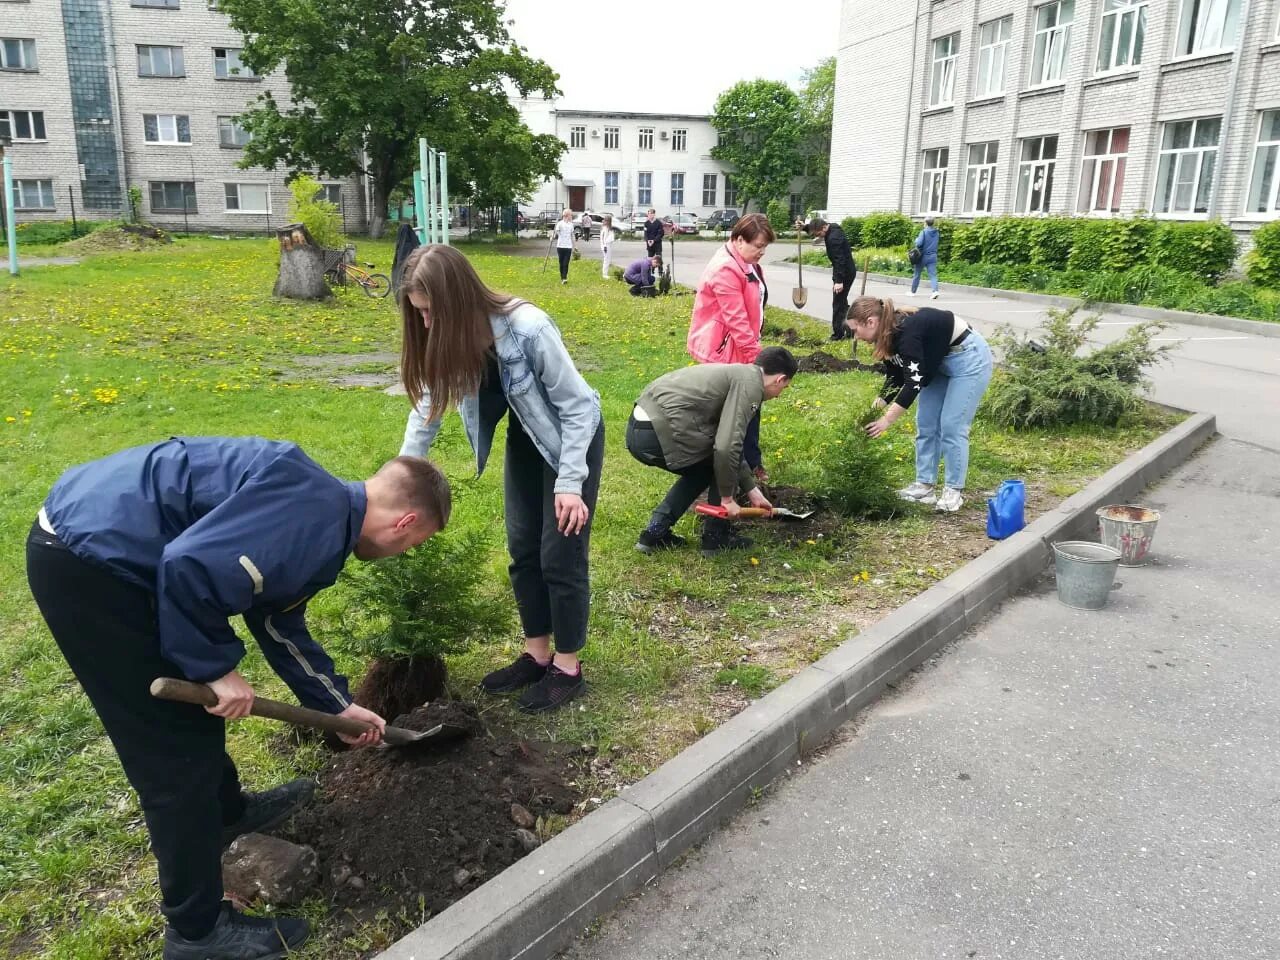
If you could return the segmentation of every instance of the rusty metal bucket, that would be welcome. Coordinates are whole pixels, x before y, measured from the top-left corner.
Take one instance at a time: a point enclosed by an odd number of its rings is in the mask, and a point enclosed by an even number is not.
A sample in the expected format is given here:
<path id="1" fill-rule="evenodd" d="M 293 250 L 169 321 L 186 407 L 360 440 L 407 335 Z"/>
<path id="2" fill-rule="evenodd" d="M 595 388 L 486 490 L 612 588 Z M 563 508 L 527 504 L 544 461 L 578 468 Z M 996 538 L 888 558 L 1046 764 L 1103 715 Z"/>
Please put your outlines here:
<path id="1" fill-rule="evenodd" d="M 1095 511 L 1099 522 L 1100 541 L 1105 545 L 1121 551 L 1120 565 L 1130 567 L 1142 565 L 1148 557 L 1160 515 L 1157 511 L 1137 505 L 1107 505 Z"/>

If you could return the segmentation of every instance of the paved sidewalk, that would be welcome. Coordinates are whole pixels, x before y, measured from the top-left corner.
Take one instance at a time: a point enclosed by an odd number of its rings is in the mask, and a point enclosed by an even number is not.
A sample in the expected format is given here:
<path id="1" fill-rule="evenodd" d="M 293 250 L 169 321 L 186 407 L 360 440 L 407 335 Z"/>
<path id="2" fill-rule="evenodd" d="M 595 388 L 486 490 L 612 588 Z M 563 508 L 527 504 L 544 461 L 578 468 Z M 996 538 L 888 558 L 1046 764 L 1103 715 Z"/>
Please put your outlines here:
<path id="1" fill-rule="evenodd" d="M 792 960 L 990 960 L 1194 958 L 1272 960 L 1280 956 L 1280 664 L 1275 650 L 1280 628 L 1280 453 L 1220 438 L 1143 498 L 1163 512 L 1151 563 L 1121 572 L 1106 610 L 1076 612 L 1057 603 L 1051 572 L 1029 593 L 1009 603 L 845 730 L 845 740 L 797 773 L 563 956 L 572 960 L 643 960 L 783 957 Z"/>

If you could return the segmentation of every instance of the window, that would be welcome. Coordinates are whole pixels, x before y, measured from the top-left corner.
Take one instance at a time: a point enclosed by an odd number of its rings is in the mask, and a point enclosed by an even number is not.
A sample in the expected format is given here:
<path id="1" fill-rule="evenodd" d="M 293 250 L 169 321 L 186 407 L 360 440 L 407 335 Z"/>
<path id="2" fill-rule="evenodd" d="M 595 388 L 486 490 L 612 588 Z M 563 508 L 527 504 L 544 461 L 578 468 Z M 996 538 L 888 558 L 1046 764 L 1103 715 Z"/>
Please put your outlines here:
<path id="1" fill-rule="evenodd" d="M 161 144 L 191 144 L 189 117 L 185 115 L 155 114 L 143 114 L 144 134 L 146 143 Z"/>
<path id="2" fill-rule="evenodd" d="M 947 169 L 949 157 L 949 148 L 937 148 L 924 151 L 923 158 L 923 172 L 920 196 L 919 213 L 941 213 L 944 207 Z"/>
<path id="3" fill-rule="evenodd" d="M 1280 214 L 1280 109 L 1262 112 L 1250 188 L 1245 210 L 1245 214 Z"/>
<path id="4" fill-rule="evenodd" d="M 241 61 L 241 50 L 237 48 L 214 48 L 214 73 L 216 79 L 256 79 L 256 74 Z"/>
<path id="5" fill-rule="evenodd" d="M 328 183 L 322 185 L 315 195 L 315 199 L 327 202 L 340 207 L 342 203 L 342 184 L 338 183 Z"/>
<path id="6" fill-rule="evenodd" d="M 654 128 L 650 127 L 640 127 L 638 133 L 638 148 L 642 150 L 652 150 L 654 145 Z"/>
<path id="7" fill-rule="evenodd" d="M 674 206 L 682 206 L 684 203 L 684 193 L 685 173 L 672 173 L 670 176 L 670 203 Z"/>
<path id="8" fill-rule="evenodd" d="M 241 126 L 235 117 L 229 116 L 218 116 L 219 142 L 222 147 L 233 148 L 243 147 L 249 143 L 251 138 L 250 133 Z"/>
<path id="9" fill-rule="evenodd" d="M 1074 0 L 1052 0 L 1035 8 L 1035 31 L 1030 82 L 1032 86 L 1061 82 L 1064 76 L 1070 39 L 1070 29 L 1074 11 Z"/>
<path id="10" fill-rule="evenodd" d="M 708 207 L 714 207 L 716 204 L 718 174 L 703 174 L 702 201 L 702 205 Z"/>
<path id="11" fill-rule="evenodd" d="M 183 48 L 178 46 L 137 45 L 138 63 L 138 76 L 143 77 L 185 77 L 183 55 Z"/>
<path id="12" fill-rule="evenodd" d="M 55 208 L 52 179 L 20 179 L 13 181 L 14 199 L 14 207 L 18 210 L 51 210 Z"/>
<path id="13" fill-rule="evenodd" d="M 179 0 L 130 0 L 130 5 L 134 7 L 174 9 L 179 9 Z"/>
<path id="14" fill-rule="evenodd" d="M 245 183 L 226 183 L 225 188 L 226 211 L 230 212 L 267 214 L 271 212 L 269 187 L 265 184 Z"/>
<path id="15" fill-rule="evenodd" d="M 804 198 L 803 194 L 795 193 L 789 194 L 789 217 L 793 222 L 803 217 L 804 211 Z"/>
<path id="16" fill-rule="evenodd" d="M 1147 0 L 1104 0 L 1097 64 L 1098 73 L 1139 65 L 1141 61 L 1147 18 Z"/>
<path id="17" fill-rule="evenodd" d="M 616 126 L 606 126 L 604 129 L 604 149 L 619 149 L 620 145 L 620 128 Z"/>
<path id="18" fill-rule="evenodd" d="M 40 111 L 17 110 L 13 111 L 0 110 L 0 136 L 7 136 L 15 142 L 30 141 L 46 141 L 44 113 Z"/>
<path id="19" fill-rule="evenodd" d="M 672 150 L 682 152 L 687 150 L 687 129 L 672 129 Z"/>
<path id="20" fill-rule="evenodd" d="M 1047 213 L 1050 206 L 1058 141 L 1058 135 L 1052 135 L 1022 140 L 1018 174 L 1018 183 L 1015 213 Z"/>
<path id="21" fill-rule="evenodd" d="M 5 37 L 0 39 L 0 69 L 19 71 L 33 71 L 38 70 L 35 40 L 31 39 Z M 33 183 L 43 181 L 27 181 Z"/>
<path id="22" fill-rule="evenodd" d="M 193 181 L 168 181 L 160 182 L 154 181 L 149 183 L 151 212 L 197 212 L 195 185 Z"/>
<path id="23" fill-rule="evenodd" d="M 990 213 L 992 209 L 993 191 L 999 143 L 995 141 L 969 144 L 965 184 L 964 211 L 970 213 Z"/>
<path id="24" fill-rule="evenodd" d="M 928 105 L 932 107 L 952 104 L 954 96 L 954 70 L 958 47 L 959 34 L 953 34 L 948 36 L 934 39 L 930 87 Z"/>
<path id="25" fill-rule="evenodd" d="M 652 201 L 652 172 L 648 171 L 640 171 L 637 175 L 637 201 L 640 206 L 647 207 L 651 205 Z"/>
<path id="26" fill-rule="evenodd" d="M 1195 55 L 1234 48 L 1240 24 L 1241 0 L 1182 0 L 1176 51 L 1179 55 Z"/>
<path id="27" fill-rule="evenodd" d="M 1083 213 L 1110 214 L 1119 213 L 1131 129 L 1126 127 L 1088 132 L 1086 136 L 1077 211 Z"/>
<path id="28" fill-rule="evenodd" d="M 1001 94 L 1005 91 L 1005 72 L 1012 25 L 1012 16 L 984 24 L 980 27 L 977 82 L 975 96 L 979 98 Z"/>
<path id="29" fill-rule="evenodd" d="M 724 203 L 726 207 L 732 209 L 738 207 L 738 186 L 727 173 L 725 176 L 724 195 Z"/>
<path id="30" fill-rule="evenodd" d="M 1154 208 L 1157 214 L 1207 215 L 1210 202 L 1222 118 L 1214 117 L 1165 123 L 1161 143 Z"/>
<path id="31" fill-rule="evenodd" d="M 570 139 L 569 146 L 573 149 L 584 149 L 586 138 L 586 127 L 580 125 L 570 126 Z"/>
<path id="32" fill-rule="evenodd" d="M 604 201 L 606 205 L 618 203 L 619 185 L 619 171 L 604 171 Z"/>

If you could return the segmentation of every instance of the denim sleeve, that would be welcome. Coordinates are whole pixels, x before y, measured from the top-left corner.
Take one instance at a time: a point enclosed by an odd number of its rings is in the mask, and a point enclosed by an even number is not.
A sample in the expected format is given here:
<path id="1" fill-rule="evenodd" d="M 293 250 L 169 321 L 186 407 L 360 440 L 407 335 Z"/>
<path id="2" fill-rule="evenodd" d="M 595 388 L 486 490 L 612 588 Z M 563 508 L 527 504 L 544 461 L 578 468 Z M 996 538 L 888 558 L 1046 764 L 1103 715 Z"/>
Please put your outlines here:
<path id="1" fill-rule="evenodd" d="M 441 419 L 429 420 L 431 409 L 429 395 L 424 394 L 420 403 L 411 410 L 406 425 L 403 443 L 400 452 L 400 456 L 416 456 L 425 457 L 439 432 L 441 425 Z"/>
<path id="2" fill-rule="evenodd" d="M 580 495 L 588 473 L 586 458 L 598 424 L 599 401 L 597 395 L 577 370 L 554 324 L 548 322 L 531 342 L 531 359 L 561 424 L 561 448 L 558 474 L 554 487 L 554 493 L 570 493 Z"/>

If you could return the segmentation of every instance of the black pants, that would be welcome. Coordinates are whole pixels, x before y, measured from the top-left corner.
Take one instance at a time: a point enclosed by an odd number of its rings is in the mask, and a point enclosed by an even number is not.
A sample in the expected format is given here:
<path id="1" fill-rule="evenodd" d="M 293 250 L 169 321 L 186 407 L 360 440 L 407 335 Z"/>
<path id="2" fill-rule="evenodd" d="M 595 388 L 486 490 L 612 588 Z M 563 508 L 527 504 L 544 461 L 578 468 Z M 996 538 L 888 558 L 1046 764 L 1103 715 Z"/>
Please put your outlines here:
<path id="1" fill-rule="evenodd" d="M 638 284 L 632 284 L 630 287 L 630 295 L 637 297 L 646 297 L 651 298 L 657 296 L 657 287 L 653 284 L 644 285 Z"/>
<path id="2" fill-rule="evenodd" d="M 569 265 L 571 260 L 573 251 L 572 248 L 562 248 L 558 247 L 557 252 L 559 264 L 560 276 L 562 280 L 566 280 L 568 276 Z"/>
<path id="3" fill-rule="evenodd" d="M 653 240 L 646 240 L 646 246 L 647 256 L 651 258 L 655 256 L 661 256 L 662 252 L 663 237 Z"/>
<path id="4" fill-rule="evenodd" d="M 749 467 L 754 470 L 762 466 L 763 462 L 760 441 L 760 410 L 755 415 L 748 424 L 743 440 L 742 457 Z"/>
<path id="5" fill-rule="evenodd" d="M 852 282 L 845 284 L 840 293 L 833 293 L 832 310 L 832 338 L 836 340 L 842 340 L 852 336 L 846 325 L 849 305 L 849 295 Z"/>
<path id="6" fill-rule="evenodd" d="M 185 938 L 203 938 L 215 924 L 223 894 L 221 871 L 221 829 L 244 815 L 244 804 L 236 768 L 225 752 L 225 722 L 197 706 L 155 699 L 149 693 L 149 684 L 159 676 L 181 677 L 181 673 L 161 656 L 153 594 L 77 557 L 39 526 L 33 526 L 27 542 L 27 573 L 32 594 L 59 647 L 98 714 L 141 804 L 159 870 L 162 910 L 169 923 Z"/>
<path id="7" fill-rule="evenodd" d="M 670 530 L 703 491 L 707 491 L 708 503 L 718 505 L 722 500 L 715 484 L 714 466 L 712 458 L 678 469 L 673 469 L 668 466 L 656 433 L 650 423 L 635 420 L 634 416 L 629 419 L 625 438 L 628 451 L 642 464 L 659 468 L 675 474 L 679 477 L 657 508 L 651 513 L 648 530 L 660 534 Z"/>
<path id="8" fill-rule="evenodd" d="M 510 561 L 509 572 L 524 633 L 528 637 L 553 634 L 556 652 L 575 653 L 585 646 L 590 606 L 589 567 L 589 542 L 599 488 L 604 452 L 604 427 L 602 421 L 587 451 L 588 474 L 581 495 L 591 514 L 581 533 L 565 536 L 558 530 L 554 506 L 556 472 L 547 464 L 513 414 L 509 416 L 504 475 L 505 518 Z"/>

